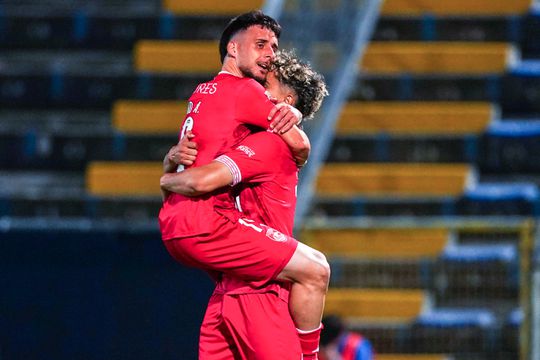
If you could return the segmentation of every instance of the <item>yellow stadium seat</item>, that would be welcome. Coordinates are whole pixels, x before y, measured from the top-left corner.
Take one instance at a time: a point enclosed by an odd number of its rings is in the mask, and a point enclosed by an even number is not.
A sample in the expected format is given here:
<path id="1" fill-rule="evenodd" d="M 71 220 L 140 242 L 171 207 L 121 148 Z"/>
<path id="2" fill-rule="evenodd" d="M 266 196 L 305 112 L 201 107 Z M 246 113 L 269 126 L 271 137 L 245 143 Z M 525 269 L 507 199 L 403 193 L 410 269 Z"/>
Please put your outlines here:
<path id="1" fill-rule="evenodd" d="M 142 40 L 136 44 L 134 52 L 134 63 L 136 71 L 171 73 L 217 73 L 221 67 L 218 42 L 212 41 L 172 41 L 150 40 Z"/>
<path id="2" fill-rule="evenodd" d="M 389 102 L 351 102 L 345 105 L 338 121 L 337 133 L 342 135 L 349 134 L 367 134 L 380 133 L 403 134 L 459 134 L 480 133 L 486 128 L 496 113 L 496 109 L 492 104 L 483 102 Z"/>
<path id="3" fill-rule="evenodd" d="M 327 163 L 321 167 L 317 181 L 317 193 L 322 196 L 350 197 L 355 195 L 370 196 L 455 196 L 461 194 L 465 188 L 468 181 L 472 179 L 473 172 L 471 166 L 467 164 L 438 164 L 416 163 Z"/>
<path id="4" fill-rule="evenodd" d="M 173 134 L 178 132 L 187 110 L 187 101 L 144 101 L 122 100 L 116 102 L 113 107 L 112 121 L 114 127 L 118 130 L 126 133 L 163 134 Z"/>
<path id="5" fill-rule="evenodd" d="M 474 74 L 501 73 L 505 71 L 515 55 L 515 51 L 511 45 L 506 43 L 443 42 L 403 42 L 374 42 L 370 43 L 362 60 L 361 69 L 367 73 L 393 74 L 400 73 L 425 74 L 433 73 L 454 74 Z"/>
<path id="6" fill-rule="evenodd" d="M 86 188 L 89 193 L 93 195 L 106 196 L 160 196 L 160 178 L 163 172 L 161 162 L 91 162 L 88 166 L 86 172 Z"/>
<path id="7" fill-rule="evenodd" d="M 336 229 L 322 228 L 303 231 L 301 238 L 303 242 L 329 256 L 337 256 L 361 258 L 382 259 L 394 258 L 405 259 L 432 258 L 441 254 L 449 238 L 449 230 L 441 228 L 427 228 L 419 229 L 401 228 L 381 229 L 377 228 L 359 229 L 352 229 L 342 228 Z"/>
<path id="8" fill-rule="evenodd" d="M 381 10 L 382 15 L 390 16 L 417 15 L 428 13 L 440 16 L 460 15 L 471 16 L 502 15 L 506 16 L 526 13 L 531 5 L 531 0 L 454 0 L 450 1 L 438 0 L 385 0 Z"/>
<path id="9" fill-rule="evenodd" d="M 264 2 L 263 0 L 222 0 L 218 1 L 214 0 L 163 0 L 163 8 L 168 11 L 178 14 L 187 15 L 187 14 L 208 15 L 226 15 L 235 16 L 248 11 L 261 8 Z"/>
<path id="10" fill-rule="evenodd" d="M 451 359 L 446 355 L 440 354 L 377 354 L 377 360 L 447 360 Z"/>
<path id="11" fill-rule="evenodd" d="M 331 288 L 327 294 L 325 306 L 325 314 L 334 314 L 346 318 L 361 318 L 366 320 L 381 321 L 393 321 L 404 322 L 409 321 L 415 318 L 421 313 L 426 297 L 425 291 L 417 290 L 370 289 L 335 288 Z"/>

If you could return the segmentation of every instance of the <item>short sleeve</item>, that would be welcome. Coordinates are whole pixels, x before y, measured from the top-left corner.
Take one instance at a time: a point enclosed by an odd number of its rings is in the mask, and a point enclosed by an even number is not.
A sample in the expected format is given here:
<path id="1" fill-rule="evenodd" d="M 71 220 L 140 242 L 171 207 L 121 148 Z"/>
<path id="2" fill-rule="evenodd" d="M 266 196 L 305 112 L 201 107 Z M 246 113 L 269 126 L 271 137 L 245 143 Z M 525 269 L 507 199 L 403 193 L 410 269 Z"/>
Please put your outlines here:
<path id="1" fill-rule="evenodd" d="M 250 79 L 245 81 L 242 87 L 241 86 L 236 97 L 235 117 L 240 123 L 254 125 L 267 130 L 270 123 L 268 120 L 268 116 L 271 110 L 275 105 L 266 94 L 264 87 L 252 79 Z"/>
<path id="2" fill-rule="evenodd" d="M 291 156 L 287 146 L 279 136 L 269 132 L 263 131 L 258 133 L 250 135 L 235 148 L 225 153 L 216 160 L 220 161 L 226 165 L 233 175 L 234 180 L 234 184 L 241 182 L 262 182 L 271 180 L 280 169 L 281 161 L 276 161 L 286 156 Z"/>

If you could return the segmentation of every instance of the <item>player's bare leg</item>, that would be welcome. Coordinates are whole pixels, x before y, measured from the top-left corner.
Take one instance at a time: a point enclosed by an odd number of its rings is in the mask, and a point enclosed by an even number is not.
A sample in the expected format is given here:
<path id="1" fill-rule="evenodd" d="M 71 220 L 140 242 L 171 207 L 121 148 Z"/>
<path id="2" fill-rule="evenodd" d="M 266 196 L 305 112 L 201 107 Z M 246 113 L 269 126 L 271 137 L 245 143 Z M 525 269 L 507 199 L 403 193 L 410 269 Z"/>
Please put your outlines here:
<path id="1" fill-rule="evenodd" d="M 321 327 L 321 321 L 324 308 L 325 297 L 327 292 L 330 276 L 330 267 L 324 255 L 318 251 L 311 248 L 299 242 L 298 247 L 293 256 L 283 271 L 279 274 L 278 279 L 292 281 L 292 285 L 289 300 L 289 307 L 292 318 L 298 330 L 302 348 L 304 355 L 304 359 L 315 358 L 317 353 Z"/>

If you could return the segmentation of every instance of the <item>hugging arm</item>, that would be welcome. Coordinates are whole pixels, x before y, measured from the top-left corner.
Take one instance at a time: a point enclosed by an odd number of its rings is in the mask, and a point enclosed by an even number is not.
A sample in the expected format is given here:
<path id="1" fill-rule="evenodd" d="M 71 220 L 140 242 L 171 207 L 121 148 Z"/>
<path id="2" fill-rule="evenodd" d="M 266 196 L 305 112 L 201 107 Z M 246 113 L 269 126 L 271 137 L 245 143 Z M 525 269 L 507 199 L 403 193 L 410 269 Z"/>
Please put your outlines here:
<path id="1" fill-rule="evenodd" d="M 233 176 L 227 166 L 218 161 L 214 161 L 206 165 L 198 167 L 190 168 L 181 172 L 176 173 L 165 173 L 160 180 L 160 184 L 162 191 L 178 193 L 187 196 L 195 196 L 207 193 L 217 189 L 231 184 L 233 180 Z"/>

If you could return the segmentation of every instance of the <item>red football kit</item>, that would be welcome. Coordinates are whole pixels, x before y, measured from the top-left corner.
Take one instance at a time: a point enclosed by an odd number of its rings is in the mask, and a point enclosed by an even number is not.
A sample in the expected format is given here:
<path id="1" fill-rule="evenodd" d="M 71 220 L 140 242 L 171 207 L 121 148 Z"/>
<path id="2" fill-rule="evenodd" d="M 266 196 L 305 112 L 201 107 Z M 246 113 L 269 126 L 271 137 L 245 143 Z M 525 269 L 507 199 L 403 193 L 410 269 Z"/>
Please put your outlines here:
<path id="1" fill-rule="evenodd" d="M 184 264 L 205 270 L 212 274 L 223 273 L 250 283 L 252 287 L 260 287 L 276 277 L 289 261 L 297 246 L 296 240 L 287 237 L 274 241 L 275 231 L 267 226 L 255 227 L 235 207 L 235 202 L 230 189 L 221 189 L 199 197 L 188 197 L 174 193 L 167 196 L 159 215 L 160 228 L 165 245 L 172 256 Z M 247 125 L 253 125 L 263 129 L 269 126 L 268 115 L 274 105 L 265 94 L 264 88 L 253 79 L 236 77 L 231 74 L 222 72 L 211 81 L 199 85 L 189 99 L 188 111 L 182 126 L 180 137 L 188 130 L 192 131 L 198 144 L 198 154 L 194 166 L 207 164 L 219 155 L 236 146 L 250 133 Z"/>
<path id="2" fill-rule="evenodd" d="M 199 358 L 204 360 L 233 359 L 264 359 L 297 360 L 301 359 L 301 351 L 297 331 L 289 313 L 288 303 L 290 283 L 272 282 L 261 288 L 254 288 L 237 278 L 224 274 L 210 300 L 201 328 Z M 291 239 L 296 201 L 296 189 L 298 177 L 298 168 L 289 148 L 279 136 L 266 132 L 259 132 L 248 137 L 237 147 L 216 159 L 227 166 L 233 176 L 233 185 L 241 182 L 240 205 L 245 215 L 252 220 L 249 224 L 254 227 L 261 227 L 260 223 L 268 225 L 280 231 L 272 233 L 275 240 Z"/>

